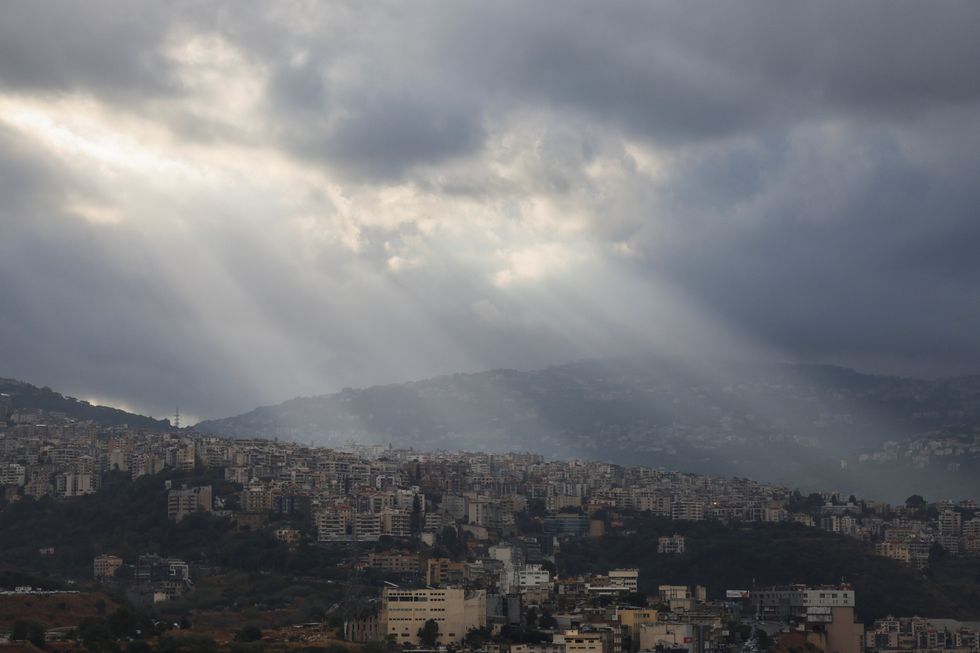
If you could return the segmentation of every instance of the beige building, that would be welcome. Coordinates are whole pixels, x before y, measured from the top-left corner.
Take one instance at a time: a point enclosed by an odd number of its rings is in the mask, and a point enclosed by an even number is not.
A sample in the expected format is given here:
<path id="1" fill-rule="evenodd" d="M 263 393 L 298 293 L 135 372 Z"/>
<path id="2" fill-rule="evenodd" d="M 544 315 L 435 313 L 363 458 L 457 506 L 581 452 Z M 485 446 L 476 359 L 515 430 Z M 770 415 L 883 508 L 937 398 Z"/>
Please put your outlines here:
<path id="1" fill-rule="evenodd" d="M 656 650 L 658 646 L 673 649 L 683 648 L 692 651 L 698 650 L 697 633 L 697 627 L 692 623 L 669 622 L 659 622 L 655 623 L 644 623 L 639 626 L 638 633 L 639 650 L 651 651 Z"/>
<path id="2" fill-rule="evenodd" d="M 212 487 L 209 485 L 177 490 L 170 490 L 168 494 L 168 517 L 178 522 L 191 513 L 200 512 L 212 512 Z"/>
<path id="3" fill-rule="evenodd" d="M 908 564 L 911 562 L 911 553 L 907 543 L 886 541 L 875 544 L 875 551 L 876 555 L 882 556 Z"/>
<path id="4" fill-rule="evenodd" d="M 618 608 L 615 613 L 615 617 L 624 628 L 628 629 L 628 632 L 635 633 L 639 625 L 643 623 L 655 623 L 658 619 L 658 610 L 650 608 Z"/>
<path id="5" fill-rule="evenodd" d="M 461 562 L 456 562 L 446 558 L 434 558 L 428 560 L 426 564 L 426 585 L 444 585 L 463 582 L 465 571 L 465 565 Z"/>
<path id="6" fill-rule="evenodd" d="M 831 607 L 830 612 L 830 620 L 820 628 L 807 628 L 807 640 L 828 653 L 863 653 L 865 646 L 865 626 L 861 623 L 855 622 L 854 611 L 853 607 Z"/>
<path id="7" fill-rule="evenodd" d="M 485 627 L 487 623 L 486 612 L 486 593 L 482 590 L 467 591 L 461 588 L 425 589 L 402 589 L 389 587 L 384 590 L 382 597 L 381 624 L 383 633 L 393 636 L 398 644 L 419 644 L 418 632 L 428 620 L 433 619 L 439 627 L 438 644 L 460 643 L 470 629 Z"/>
<path id="8" fill-rule="evenodd" d="M 565 653 L 612 653 L 614 649 L 614 634 L 611 628 L 579 629 L 567 630 L 560 636 L 555 636 L 555 643 L 564 643 Z"/>
<path id="9" fill-rule="evenodd" d="M 863 653 L 865 636 L 863 623 L 855 623 L 854 614 L 855 596 L 852 587 L 843 584 L 835 586 L 810 587 L 798 585 L 765 588 L 752 592 L 752 601 L 760 618 L 793 621 L 806 634 L 807 640 L 827 653 Z"/>
<path id="10" fill-rule="evenodd" d="M 564 643 L 546 643 L 534 644 L 518 643 L 510 645 L 510 653 L 566 653 Z"/>
<path id="11" fill-rule="evenodd" d="M 94 578 L 98 580 L 113 578 L 117 570 L 122 567 L 123 561 L 120 557 L 113 555 L 101 555 L 94 558 L 93 566 Z"/>

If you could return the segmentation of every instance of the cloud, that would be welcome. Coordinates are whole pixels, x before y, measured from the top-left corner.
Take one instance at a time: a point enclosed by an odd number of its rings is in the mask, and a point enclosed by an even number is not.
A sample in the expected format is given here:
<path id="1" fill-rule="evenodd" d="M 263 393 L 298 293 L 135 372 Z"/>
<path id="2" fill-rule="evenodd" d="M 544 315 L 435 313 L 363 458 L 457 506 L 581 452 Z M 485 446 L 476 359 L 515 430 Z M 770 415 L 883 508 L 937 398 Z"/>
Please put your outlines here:
<path id="1" fill-rule="evenodd" d="M 45 2 L 0 9 L 0 353 L 8 374 L 84 396 L 104 396 L 164 417 L 175 406 L 201 417 L 219 416 L 299 394 L 498 366 L 532 367 L 574 358 L 642 350 L 829 361 L 901 373 L 946 374 L 980 370 L 978 220 L 980 78 L 971 62 L 980 58 L 976 2 L 936 8 L 906 1 L 808 6 L 763 1 L 696 12 L 679 3 L 460 4 L 430 1 L 411 5 L 346 3 L 87 3 L 84 8 Z"/>

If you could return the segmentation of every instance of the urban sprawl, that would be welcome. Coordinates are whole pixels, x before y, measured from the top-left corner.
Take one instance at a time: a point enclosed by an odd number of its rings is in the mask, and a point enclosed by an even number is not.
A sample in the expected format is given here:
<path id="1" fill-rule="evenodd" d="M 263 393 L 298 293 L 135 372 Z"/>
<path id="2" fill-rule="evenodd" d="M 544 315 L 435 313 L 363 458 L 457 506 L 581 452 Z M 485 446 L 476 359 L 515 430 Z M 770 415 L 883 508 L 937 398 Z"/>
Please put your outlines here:
<path id="1" fill-rule="evenodd" d="M 664 585 L 642 595 L 640 573 L 636 568 L 610 568 L 597 574 L 563 577 L 555 573 L 566 542 L 613 535 L 626 528 L 621 513 L 648 513 L 659 518 L 689 522 L 793 522 L 863 541 L 877 554 L 922 570 L 937 551 L 949 556 L 980 556 L 980 520 L 974 500 L 927 503 L 917 496 L 898 506 L 830 492 L 806 495 L 775 484 L 581 460 L 553 460 L 530 453 L 419 452 L 384 444 L 352 443 L 338 450 L 293 443 L 223 438 L 185 431 L 159 433 L 74 421 L 47 411 L 6 411 L 0 418 L 0 484 L 4 504 L 46 497 L 63 502 L 99 491 L 108 474 L 125 474 L 133 480 L 167 471 L 212 470 L 233 492 L 166 479 L 167 517 L 177 523 L 201 512 L 251 531 L 269 529 L 285 546 L 347 547 L 349 579 L 374 570 L 396 580 L 370 586 L 352 579 L 350 600 L 368 609 L 349 610 L 331 636 L 349 642 L 381 642 L 394 647 L 449 648 L 514 653 L 623 653 L 639 651 L 754 651 L 779 638 L 837 653 L 868 651 L 980 651 L 979 624 L 901 614 L 864 625 L 855 620 L 855 591 L 845 580 L 833 586 L 723 587 Z M 128 560 L 107 549 L 91 562 L 95 582 L 125 587 L 133 601 L 150 606 L 176 600 L 194 591 L 194 565 L 148 552 Z M 650 556 L 684 556 L 686 536 L 673 533 L 650 543 Z M 512 626 L 531 624 L 538 641 L 503 641 L 498 635 Z M 40 590 L 22 586 L 2 588 L 5 595 L 33 595 Z M 540 528 L 529 534 L 521 525 L 531 515 Z M 458 544 L 447 553 L 446 537 Z"/>

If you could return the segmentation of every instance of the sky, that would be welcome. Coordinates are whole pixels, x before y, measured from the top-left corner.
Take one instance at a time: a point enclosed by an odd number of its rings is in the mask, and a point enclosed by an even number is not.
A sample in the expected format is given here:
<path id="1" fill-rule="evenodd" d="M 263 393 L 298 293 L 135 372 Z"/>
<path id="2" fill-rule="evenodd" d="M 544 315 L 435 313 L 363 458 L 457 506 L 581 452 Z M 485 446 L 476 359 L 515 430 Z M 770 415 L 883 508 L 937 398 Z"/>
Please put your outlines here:
<path id="1" fill-rule="evenodd" d="M 0 374 L 155 416 L 221 417 L 300 395 L 500 367 L 528 369 L 585 357 L 643 353 L 834 363 L 874 372 L 935 377 L 980 372 L 980 2 L 575 2 L 136 2 L 29 0 L 0 6 Z"/>

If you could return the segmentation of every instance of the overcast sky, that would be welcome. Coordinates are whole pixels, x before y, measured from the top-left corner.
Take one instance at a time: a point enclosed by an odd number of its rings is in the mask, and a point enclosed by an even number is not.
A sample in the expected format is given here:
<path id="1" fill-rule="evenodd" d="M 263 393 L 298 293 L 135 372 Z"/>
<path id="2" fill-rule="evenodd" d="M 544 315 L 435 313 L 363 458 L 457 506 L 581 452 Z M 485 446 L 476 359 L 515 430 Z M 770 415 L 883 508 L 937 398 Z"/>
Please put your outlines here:
<path id="1" fill-rule="evenodd" d="M 980 371 L 980 3 L 976 2 L 426 2 L 25 2 L 0 7 L 0 374 L 158 416 L 171 415 L 175 404 L 193 418 L 220 417 L 299 395 L 492 367 L 530 368 L 577 358 L 634 351 L 840 363 L 869 371 L 935 376 Z"/>

